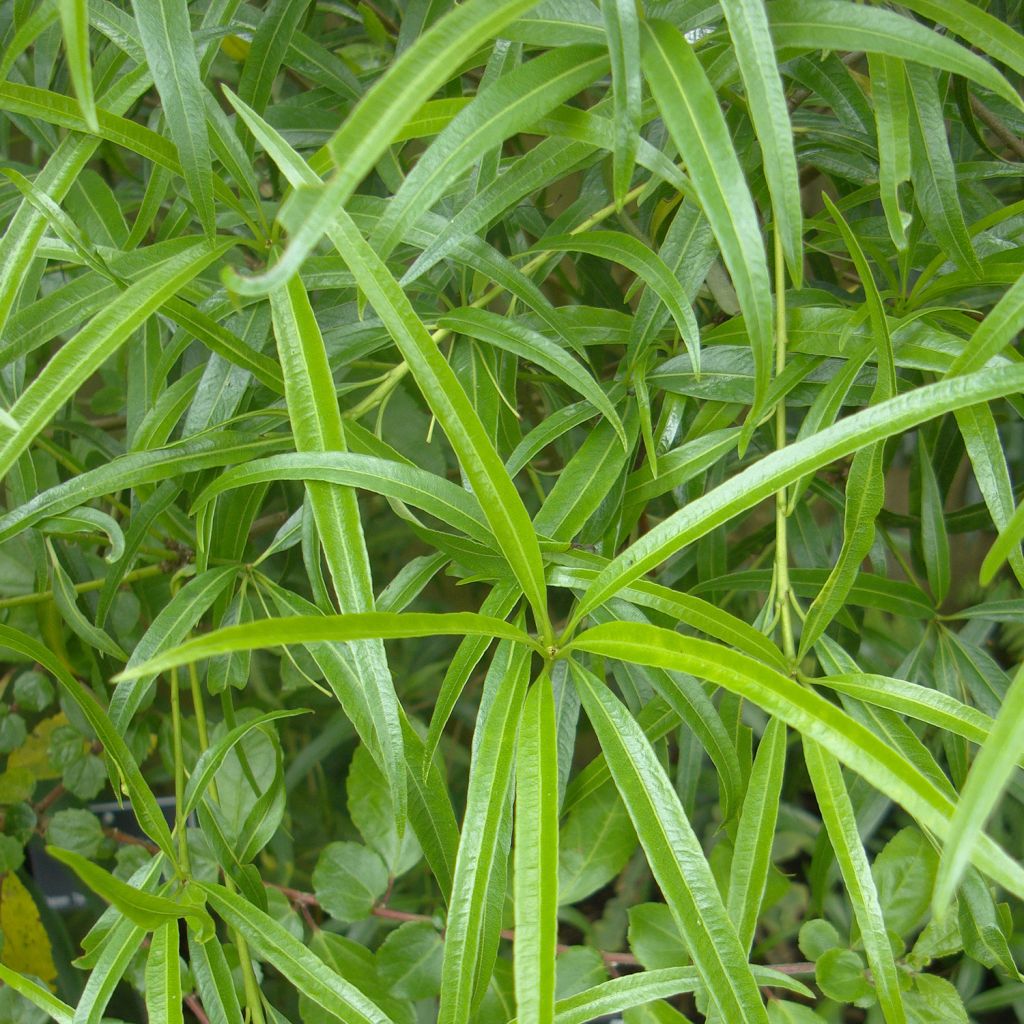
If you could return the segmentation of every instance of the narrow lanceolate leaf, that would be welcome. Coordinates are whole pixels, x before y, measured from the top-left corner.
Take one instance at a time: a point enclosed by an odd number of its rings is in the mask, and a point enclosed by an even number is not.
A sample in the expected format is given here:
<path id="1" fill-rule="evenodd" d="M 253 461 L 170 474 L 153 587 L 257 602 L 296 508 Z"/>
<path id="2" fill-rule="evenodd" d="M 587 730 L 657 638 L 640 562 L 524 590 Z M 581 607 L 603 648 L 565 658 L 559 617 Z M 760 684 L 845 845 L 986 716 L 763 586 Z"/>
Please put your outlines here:
<path id="1" fill-rule="evenodd" d="M 930 68 L 940 69 L 969 78 L 988 88 L 1019 108 L 1024 108 L 1024 103 L 1009 82 L 984 58 L 915 20 L 881 8 L 848 3 L 843 0 L 771 0 L 767 6 L 773 38 L 777 48 L 831 49 L 840 46 L 843 50 L 885 54 Z"/>
<path id="2" fill-rule="evenodd" d="M 263 274 L 248 278 L 234 273 L 228 276 L 232 288 L 242 294 L 265 294 L 294 275 L 357 186 L 373 168 L 414 111 L 451 77 L 467 53 L 472 53 L 477 46 L 500 33 L 502 28 L 532 6 L 536 0 L 472 0 L 457 6 L 415 41 L 373 85 L 327 145 L 338 169 L 292 233 L 286 250 L 280 261 Z"/>
<path id="3" fill-rule="evenodd" d="M 561 347 L 539 333 L 490 311 L 465 307 L 438 319 L 438 327 L 478 339 L 515 354 L 546 369 L 591 402 L 614 426 L 625 448 L 627 443 L 626 434 L 619 416 L 603 388 L 578 361 Z"/>
<path id="4" fill-rule="evenodd" d="M 635 164 L 641 123 L 642 83 L 640 68 L 640 34 L 636 0 L 602 0 L 601 8 L 611 61 L 615 135 L 613 154 L 613 193 L 616 203 L 621 205 L 630 185 Z"/>
<path id="5" fill-rule="evenodd" d="M 283 975 L 302 993 L 329 1013 L 342 1015 L 342 1019 L 358 1024 L 392 1024 L 391 1019 L 353 984 L 337 973 L 283 926 L 243 898 L 220 885 L 195 882 L 195 886 L 203 891 L 211 908 L 228 924 L 239 932 L 254 949 L 259 956 Z"/>
<path id="6" fill-rule="evenodd" d="M 297 615 L 230 626 L 198 636 L 120 673 L 114 680 L 127 680 L 158 673 L 216 655 L 282 645 L 357 641 L 374 638 L 406 638 L 436 635 L 481 636 L 506 639 L 540 652 L 541 645 L 521 629 L 503 620 L 467 612 L 439 613 L 405 613 L 369 612 L 335 616 Z"/>
<path id="7" fill-rule="evenodd" d="M 571 666 L 579 695 L 595 731 L 615 781 L 628 810 L 654 876 L 666 900 L 714 1007 L 726 1020 L 767 1024 L 768 1018 L 745 952 L 729 919 L 703 851 L 665 770 L 636 720 L 603 683 L 574 661 Z"/>
<path id="8" fill-rule="evenodd" d="M 218 495 L 234 489 L 277 480 L 302 480 L 362 489 L 389 497 L 429 513 L 451 526 L 491 546 L 494 540 L 482 511 L 472 494 L 447 479 L 425 471 L 416 466 L 362 454 L 332 451 L 318 454 L 292 453 L 252 461 L 243 466 L 223 472 L 195 499 L 194 510 L 201 509 Z"/>
<path id="9" fill-rule="evenodd" d="M 554 1015 L 555 991 L 555 961 L 558 926 L 558 882 L 559 796 L 557 730 L 553 692 L 549 675 L 545 671 L 534 683 L 523 708 L 516 754 L 515 841 L 514 891 L 516 912 L 514 959 L 517 1017 L 524 1024 L 550 1024 Z"/>
<path id="10" fill-rule="evenodd" d="M 773 719 L 766 728 L 758 747 L 738 824 L 730 872 L 727 908 L 743 949 L 749 949 L 753 940 L 772 861 L 771 856 L 780 802 L 786 755 L 786 726 L 779 720 Z"/>
<path id="11" fill-rule="evenodd" d="M 880 1004 L 887 1024 L 906 1024 L 908 1019 L 903 1003 L 898 972 L 871 868 L 859 834 L 856 815 L 838 761 L 826 750 L 805 736 L 803 742 L 805 759 L 826 830 L 840 868 L 845 889 L 850 898 L 874 980 Z"/>
<path id="12" fill-rule="evenodd" d="M 529 658 L 522 650 L 506 643 L 498 648 L 488 676 L 475 731 L 465 814 L 463 819 L 447 923 L 441 982 L 439 1024 L 467 1024 L 493 967 L 497 936 L 494 925 L 500 930 L 500 909 L 504 901 L 505 865 L 508 849 L 508 815 L 516 746 L 515 741 L 529 677 Z M 498 917 L 488 911 L 497 908 Z"/>
<path id="13" fill-rule="evenodd" d="M 170 830 L 153 794 L 120 732 L 115 729 L 109 718 L 92 693 L 70 674 L 60 660 L 43 644 L 8 626 L 0 625 L 0 644 L 38 663 L 53 675 L 62 689 L 84 715 L 122 779 L 132 801 L 133 811 L 142 829 L 160 848 L 172 864 L 177 861 Z"/>
<path id="14" fill-rule="evenodd" d="M 543 568 L 538 540 L 521 497 L 509 477 L 464 389 L 416 314 L 405 293 L 344 211 L 337 212 L 332 238 L 356 278 L 359 287 L 384 322 L 416 380 L 426 400 L 448 438 L 490 524 L 499 545 L 530 604 L 540 631 L 547 637 L 550 633 Z"/>
<path id="15" fill-rule="evenodd" d="M 90 131 L 97 132 L 98 126 L 93 88 L 89 46 L 89 23 L 88 0 L 58 0 L 58 6 L 71 78 L 82 114 Z"/>
<path id="16" fill-rule="evenodd" d="M 1024 385 L 1024 368 L 1011 367 L 986 370 L 916 389 L 851 416 L 814 435 L 771 454 L 668 517 L 614 559 L 593 580 L 570 621 L 574 626 L 582 617 L 681 548 L 808 473 L 845 456 L 870 443 L 887 438 L 950 411 L 1019 391 Z"/>
<path id="17" fill-rule="evenodd" d="M 133 0 L 132 4 L 147 60 L 180 161 L 191 198 L 205 232 L 212 237 L 215 229 L 213 174 L 199 66 L 192 35 L 187 0 Z"/>
<path id="18" fill-rule="evenodd" d="M 920 477 L 921 533 L 922 556 L 924 561 L 929 585 L 937 605 L 941 605 L 948 593 L 950 586 L 950 549 L 944 514 L 942 494 L 936 477 L 931 455 L 924 440 L 923 434 L 918 432 L 918 464 Z"/>
<path id="19" fill-rule="evenodd" d="M 696 370 L 699 374 L 699 330 L 690 303 L 682 286 L 660 257 L 637 239 L 622 232 L 604 231 L 591 231 L 582 233 L 545 237 L 534 246 L 534 250 L 581 252 L 619 263 L 640 277 L 662 300 L 670 311 Z"/>
<path id="20" fill-rule="evenodd" d="M 546 53 L 509 72 L 484 89 L 451 123 L 420 158 L 388 205 L 384 215 L 369 238 L 374 248 L 383 258 L 390 253 L 403 235 L 441 196 L 446 186 L 488 150 L 513 134 L 526 128 L 549 110 L 573 96 L 606 72 L 609 59 L 601 47 L 571 47 Z"/>
<path id="21" fill-rule="evenodd" d="M 813 679 L 815 684 L 823 685 L 867 703 L 890 709 L 905 717 L 913 718 L 981 744 L 988 739 L 993 721 L 988 715 L 939 690 L 901 679 L 866 673 L 833 675 Z"/>
<path id="22" fill-rule="evenodd" d="M 962 267 L 980 276 L 981 267 L 965 222 L 957 186 L 954 165 L 947 140 L 945 122 L 936 78 L 932 69 L 911 63 L 905 66 L 909 87 L 911 170 L 916 202 L 932 235 L 941 248 Z"/>
<path id="23" fill-rule="evenodd" d="M 12 989 L 41 1010 L 59 1024 L 73 1024 L 75 1010 L 50 993 L 47 988 L 0 963 L 0 981 Z"/>
<path id="24" fill-rule="evenodd" d="M 68 867 L 93 891 L 140 927 L 154 931 L 167 924 L 177 925 L 179 918 L 186 917 L 193 925 L 203 942 L 214 935 L 213 922 L 201 905 L 184 898 L 177 900 L 136 889 L 79 854 L 69 850 L 48 846 L 47 853 Z"/>
<path id="25" fill-rule="evenodd" d="M 612 623 L 595 626 L 579 635 L 562 652 L 568 654 L 575 650 L 696 675 L 754 702 L 819 744 L 885 794 L 903 806 L 926 827 L 941 837 L 948 836 L 954 807 L 948 795 L 901 754 L 837 706 L 785 676 L 741 654 L 726 651 L 718 645 L 682 635 L 657 626 L 634 623 Z M 980 836 L 972 852 L 973 864 L 1014 893 L 1024 894 L 1024 869 L 987 836 Z"/>
<path id="26" fill-rule="evenodd" d="M 976 329 L 969 342 L 950 367 L 949 376 L 961 375 L 982 368 L 988 361 L 1001 353 L 1024 327 L 1024 275 L 1011 286 Z"/>
<path id="27" fill-rule="evenodd" d="M 942 853 L 933 896 L 933 912 L 940 916 L 945 914 L 951 899 L 978 846 L 985 823 L 996 806 L 1024 753 L 1024 666 L 1017 671 L 1003 702 L 989 736 L 973 762 L 955 810 Z"/>
<path id="28" fill-rule="evenodd" d="M 994 415 L 988 405 L 980 403 L 956 411 L 957 423 L 967 451 L 976 481 L 996 528 L 1003 532 L 1009 527 L 1014 514 L 1014 497 L 1007 461 Z M 1024 555 L 1017 546 L 1007 545 L 1006 557 L 1019 583 L 1024 587 Z"/>
<path id="29" fill-rule="evenodd" d="M 150 274 L 131 285 L 92 319 L 89 324 L 62 346 L 11 407 L 10 414 L 18 425 L 17 431 L 6 430 L 0 448 L 0 477 L 5 476 L 17 457 L 22 454 L 58 411 L 88 379 L 130 336 L 159 307 L 235 244 L 234 240 L 224 240 L 211 243 L 199 243 L 166 261 Z"/>
<path id="30" fill-rule="evenodd" d="M 146 986 L 146 1008 L 150 1024 L 183 1024 L 182 991 L 178 942 L 179 938 L 177 922 L 172 921 L 161 925 L 154 932 L 147 957 L 145 974 Z"/>
<path id="31" fill-rule="evenodd" d="M 910 140 L 907 130 L 909 119 L 906 76 L 903 61 L 880 54 L 869 54 L 868 59 L 879 154 L 879 186 L 880 196 L 890 236 L 897 249 L 904 250 L 908 244 L 906 231 L 912 216 L 902 208 L 900 197 L 900 185 L 910 180 L 911 170 Z"/>
<path id="32" fill-rule="evenodd" d="M 287 404 L 297 451 L 317 453 L 344 452 L 347 447 L 332 375 L 323 339 L 302 280 L 296 278 L 270 294 L 273 324 L 284 377 Z M 340 610 L 345 613 L 371 613 L 374 606 L 372 579 L 356 494 L 352 488 L 330 483 L 309 481 L 307 488 L 319 536 L 332 578 Z M 405 772 L 399 707 L 382 643 L 372 638 L 359 643 L 353 651 L 355 664 L 373 712 L 378 741 L 401 831 L 406 818 Z"/>
<path id="33" fill-rule="evenodd" d="M 1019 558 L 1021 541 L 1024 537 L 1024 503 L 1022 503 L 1002 528 L 999 535 L 984 559 L 980 573 L 980 581 L 982 585 L 987 585 L 1000 567 L 1014 552 Z"/>
<path id="34" fill-rule="evenodd" d="M 1020 75 L 1024 75 L 1024 38 L 1011 26 L 997 16 L 967 0 L 906 0 L 903 6 L 950 29 L 953 34 L 962 38 L 994 60 L 1011 68 Z"/>
<path id="35" fill-rule="evenodd" d="M 253 729 L 266 725 L 275 720 L 309 713 L 308 709 L 294 709 L 269 712 L 257 716 L 232 729 L 201 754 L 189 776 L 182 803 L 182 815 L 185 819 L 194 811 L 227 755 Z"/>
<path id="36" fill-rule="evenodd" d="M 755 361 L 755 399 L 748 422 L 750 431 L 760 414 L 770 378 L 773 348 L 771 287 L 758 218 L 719 103 L 703 69 L 690 44 L 676 28 L 663 22 L 647 23 L 643 59 L 644 71 L 671 138 L 685 161 L 702 206 L 721 249 L 743 313 Z"/>
<path id="37" fill-rule="evenodd" d="M 627 974 L 599 984 L 561 1000 L 556 1005 L 555 1024 L 581 1024 L 610 1015 L 619 1015 L 624 1011 L 647 1004 L 664 1005 L 653 1002 L 697 990 L 701 981 L 700 973 L 692 967 L 670 967 Z M 812 1000 L 815 996 L 808 988 L 796 979 L 765 967 L 752 966 L 751 970 L 760 985 L 792 991 Z"/>
<path id="38" fill-rule="evenodd" d="M 793 134 L 763 0 L 724 0 L 721 5 L 726 19 L 745 89 L 747 105 L 761 147 L 764 172 L 771 198 L 774 217 L 779 229 L 786 262 L 795 287 L 801 287 L 803 278 L 802 213 L 797 163 L 793 145 Z"/>

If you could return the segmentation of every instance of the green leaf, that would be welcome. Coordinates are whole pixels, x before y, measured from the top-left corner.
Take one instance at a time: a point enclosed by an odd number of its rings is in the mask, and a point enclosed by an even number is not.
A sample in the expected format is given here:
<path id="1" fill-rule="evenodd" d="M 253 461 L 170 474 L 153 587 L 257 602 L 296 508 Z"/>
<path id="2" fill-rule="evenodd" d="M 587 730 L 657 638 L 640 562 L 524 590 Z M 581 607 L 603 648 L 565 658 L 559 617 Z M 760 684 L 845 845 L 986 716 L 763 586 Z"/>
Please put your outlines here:
<path id="1" fill-rule="evenodd" d="M 767 264 L 756 212 L 716 96 L 690 44 L 676 28 L 660 21 L 646 24 L 643 61 L 644 71 L 669 133 L 687 165 L 703 210 L 717 239 L 744 314 L 755 363 L 755 396 L 746 439 L 760 415 L 770 378 L 773 348 L 771 292 Z"/>
<path id="2" fill-rule="evenodd" d="M 88 0 L 58 0 L 57 5 L 63 31 L 69 68 L 74 87 L 85 122 L 90 131 L 98 132 L 89 48 L 89 23 Z"/>
<path id="3" fill-rule="evenodd" d="M 906 127 L 909 122 L 909 108 L 905 67 L 902 61 L 882 54 L 869 54 L 868 59 L 879 154 L 879 191 L 890 236 L 897 249 L 903 251 L 908 246 L 907 229 L 911 221 L 911 214 L 903 209 L 900 199 L 900 185 L 911 180 L 911 144 Z"/>
<path id="4" fill-rule="evenodd" d="M 508 562 L 533 610 L 539 630 L 547 639 L 551 634 L 539 545 L 522 500 L 505 470 L 463 388 L 414 311 L 406 295 L 345 213 L 338 214 L 332 237 L 353 272 L 359 286 L 389 330 L 433 412 L 452 445 Z M 458 9 L 466 12 L 472 3 Z"/>
<path id="5" fill-rule="evenodd" d="M 202 798 L 228 753 L 253 729 L 262 727 L 276 720 L 311 713 L 306 709 L 291 709 L 264 713 L 246 721 L 230 730 L 202 753 L 192 770 L 183 797 L 181 815 L 187 819 Z"/>
<path id="6" fill-rule="evenodd" d="M 285 395 L 297 449 L 301 452 L 324 453 L 346 451 L 345 435 L 322 336 L 302 281 L 296 278 L 270 295 L 273 322 L 285 383 Z M 338 608 L 345 613 L 373 613 L 374 603 L 371 571 L 356 496 L 351 488 L 311 481 L 307 487 L 319 538 L 333 579 Z M 398 830 L 403 831 L 407 813 L 402 738 L 397 699 L 382 643 L 373 638 L 356 645 L 355 670 L 367 693 L 375 696 L 369 702 L 393 798 Z"/>
<path id="7" fill-rule="evenodd" d="M 115 765 L 128 791 L 136 817 L 144 831 L 157 844 L 172 863 L 176 862 L 170 830 L 151 790 L 145 781 L 127 745 L 91 692 L 75 679 L 49 650 L 41 644 L 11 627 L 0 625 L 0 644 L 22 654 L 36 662 L 52 674 L 85 717 L 103 746 L 106 754 Z"/>
<path id="8" fill-rule="evenodd" d="M 914 976 L 912 988 L 906 996 L 909 1024 L 968 1024 L 969 1019 L 960 995 L 951 982 L 946 979 L 933 974 L 918 974 Z"/>
<path id="9" fill-rule="evenodd" d="M 193 902 L 183 890 L 177 899 L 154 895 L 135 888 L 76 853 L 50 845 L 46 849 L 48 854 L 71 869 L 86 885 L 137 925 L 147 930 L 154 931 L 169 923 L 176 927 L 177 920 L 185 916 L 196 928 L 199 941 L 205 941 L 214 935 L 214 923 L 200 903 Z"/>
<path id="10" fill-rule="evenodd" d="M 653 290 L 669 309 L 698 373 L 700 364 L 699 331 L 691 306 L 680 283 L 660 258 L 636 238 L 621 232 L 605 231 L 589 231 L 575 234 L 546 236 L 534 246 L 532 251 L 581 252 L 619 263 L 635 274 Z"/>
<path id="11" fill-rule="evenodd" d="M 443 940 L 432 922 L 411 921 L 403 924 L 387 936 L 377 951 L 376 958 L 378 977 L 395 996 L 416 1000 L 434 997 L 439 993 L 443 952 Z"/>
<path id="12" fill-rule="evenodd" d="M 860 955 L 850 949 L 833 949 L 825 952 L 816 962 L 816 980 L 823 993 L 827 998 L 844 1003 L 853 1003 L 859 1006 L 871 1006 L 875 1001 L 873 987 L 867 976 L 864 963 Z"/>
<path id="13" fill-rule="evenodd" d="M 19 428 L 15 431 L 6 430 L 0 448 L 0 476 L 6 475 L 15 461 L 47 425 L 60 408 L 105 361 L 118 349 L 139 326 L 169 298 L 231 248 L 236 243 L 230 239 L 209 243 L 197 243 L 127 288 L 57 352 L 10 408 L 10 413 Z"/>
<path id="14" fill-rule="evenodd" d="M 539 116 L 578 93 L 604 74 L 608 64 L 608 55 L 599 47 L 569 47 L 543 54 L 502 76 L 481 90 L 469 105 L 457 115 L 419 159 L 389 203 L 385 212 L 370 236 L 371 246 L 384 259 L 390 254 L 410 225 L 415 225 L 422 214 L 432 207 L 448 185 L 485 152 L 533 123 Z"/>
<path id="15" fill-rule="evenodd" d="M 1012 553 L 1019 553 L 1019 547 L 1024 536 L 1024 504 L 1018 506 L 1013 515 L 1006 521 L 994 543 L 985 557 L 979 575 L 980 582 L 984 585 L 990 583 L 996 572 Z"/>
<path id="16" fill-rule="evenodd" d="M 388 886 L 388 872 L 386 866 L 377 853 L 360 844 L 351 842 L 332 842 L 321 851 L 312 879 L 314 891 L 320 904 L 328 914 L 340 921 L 353 922 L 367 917 Z"/>
<path id="17" fill-rule="evenodd" d="M 961 793 L 945 839 L 932 901 L 933 913 L 940 916 L 944 914 L 963 873 L 977 850 L 985 823 L 1001 796 L 1024 753 L 1024 668 L 1017 670 L 987 739 L 977 754 Z"/>
<path id="18" fill-rule="evenodd" d="M 888 922 L 895 929 L 897 923 L 883 916 L 883 908 L 889 908 L 881 899 L 858 830 L 857 818 L 838 761 L 815 742 L 805 738 L 803 742 L 805 759 L 828 836 L 841 871 L 845 889 L 851 903 L 871 970 L 877 995 L 887 1024 L 906 1024 L 907 1018 L 900 987 L 900 979 L 886 927 Z M 835 971 L 839 964 L 829 965 L 827 958 L 831 955 L 849 960 L 849 951 L 826 951 L 820 955 L 818 978 L 825 992 L 826 977 Z M 881 857 L 874 862 L 877 869 Z"/>
<path id="19" fill-rule="evenodd" d="M 719 645 L 688 637 L 657 626 L 635 623 L 610 623 L 596 626 L 580 634 L 562 651 L 563 655 L 578 651 L 689 673 L 710 681 L 753 702 L 819 744 L 885 794 L 902 805 L 927 828 L 943 837 L 949 835 L 954 806 L 948 796 L 894 749 L 833 704 L 785 676 L 738 653 L 725 653 Z M 973 863 L 1013 892 L 1024 892 L 1024 872 L 1005 852 L 986 836 L 979 839 L 972 852 Z"/>
<path id="20" fill-rule="evenodd" d="M 905 66 L 909 84 L 909 107 L 912 115 L 910 136 L 911 152 L 911 177 L 916 201 L 935 241 L 962 267 L 970 270 L 977 276 L 981 274 L 981 267 L 966 226 L 957 188 L 952 158 L 947 141 L 941 100 L 934 74 L 929 68 L 911 63 Z"/>
<path id="21" fill-rule="evenodd" d="M 186 183 L 205 233 L 212 239 L 216 228 L 212 164 L 207 133 L 202 81 L 191 30 L 187 0 L 131 0 L 147 63 L 158 91 L 171 135 L 178 152 Z"/>
<path id="22" fill-rule="evenodd" d="M 333 177 L 304 214 L 301 225 L 291 232 L 288 246 L 280 261 L 264 274 L 248 278 L 232 273 L 227 276 L 230 287 L 241 294 L 263 294 L 286 283 L 296 272 L 359 183 L 375 165 L 417 107 L 449 79 L 464 54 L 498 34 L 504 26 L 531 7 L 535 0 L 471 0 L 459 5 L 415 41 L 364 96 L 326 146 L 338 167 Z"/>
<path id="23" fill-rule="evenodd" d="M 217 496 L 230 490 L 276 480 L 303 480 L 311 483 L 338 485 L 336 489 L 357 488 L 381 494 L 418 508 L 491 547 L 496 544 L 479 504 L 472 495 L 456 484 L 414 466 L 365 455 L 340 451 L 284 454 L 250 462 L 221 474 L 197 497 L 193 507 L 197 512 Z"/>
<path id="24" fill-rule="evenodd" d="M 667 776 L 636 721 L 601 682 L 575 662 L 570 663 L 580 697 L 606 757 L 615 783 L 625 802 L 655 878 L 671 909 L 711 1001 L 720 1013 L 738 1021 L 768 1021 L 742 946 L 726 912 L 705 856 Z"/>
<path id="25" fill-rule="evenodd" d="M 990 408 L 982 403 L 956 411 L 956 418 L 978 486 L 994 523 L 1000 531 L 1008 529 L 1014 514 L 1013 495 L 1008 466 L 995 419 Z M 1024 585 L 1024 554 L 1011 543 L 1007 548 L 1007 559 L 1018 581 Z"/>
<path id="26" fill-rule="evenodd" d="M 793 142 L 793 133 L 763 0 L 724 0 L 721 6 L 726 19 L 744 87 L 750 116 L 762 150 L 763 168 L 786 261 L 794 287 L 801 288 L 803 281 L 803 233 L 800 188 Z"/>
<path id="27" fill-rule="evenodd" d="M 352 984 L 341 977 L 303 943 L 290 934 L 284 927 L 240 896 L 219 885 L 196 882 L 196 886 L 204 892 L 211 908 L 230 925 L 238 930 L 261 957 L 270 963 L 307 997 L 330 1013 L 342 1012 L 354 1024 L 393 1024 L 389 1017 Z"/>
<path id="28" fill-rule="evenodd" d="M 694 991 L 701 984 L 701 977 L 696 968 L 686 967 L 639 972 L 622 976 L 589 989 L 584 992 L 560 1001 L 556 1005 L 555 1024 L 583 1024 L 600 1016 L 616 1013 L 660 999 L 671 998 L 682 993 Z M 809 989 L 795 979 L 763 967 L 751 967 L 751 972 L 760 984 L 787 989 L 814 998 Z"/>
<path id="29" fill-rule="evenodd" d="M 473 613 L 402 613 L 369 612 L 347 615 L 295 615 L 278 619 L 263 620 L 226 627 L 194 638 L 125 670 L 114 678 L 117 683 L 159 673 L 219 654 L 283 645 L 431 636 L 439 634 L 481 636 L 511 640 L 537 651 L 541 650 L 540 644 L 526 633 L 502 620 Z"/>
<path id="30" fill-rule="evenodd" d="M 677 551 L 806 474 L 878 440 L 893 436 L 946 412 L 1005 395 L 1024 387 L 1024 371 L 1013 368 L 980 371 L 974 374 L 920 388 L 850 416 L 832 426 L 769 455 L 668 517 L 609 563 L 592 582 L 571 619 L 572 627 L 586 614 Z"/>
<path id="31" fill-rule="evenodd" d="M 538 333 L 488 311 L 466 307 L 447 314 L 438 320 L 437 327 L 480 340 L 521 357 L 547 370 L 590 402 L 615 428 L 624 449 L 628 444 L 625 430 L 614 406 L 602 388 L 582 366 L 559 346 Z"/>
<path id="32" fill-rule="evenodd" d="M 555 961 L 558 927 L 558 879 L 559 857 L 558 807 L 559 787 L 555 708 L 551 682 L 547 673 L 543 673 L 534 683 L 526 698 L 520 722 L 516 753 L 515 844 L 515 876 L 516 934 L 514 950 L 517 1019 L 527 1024 L 551 1021 L 554 1014 L 555 992 Z"/>
<path id="33" fill-rule="evenodd" d="M 361 745 L 353 754 L 346 781 L 347 801 L 350 817 L 369 847 L 377 852 L 384 861 L 392 878 L 402 875 L 422 859 L 423 854 L 416 837 L 407 830 L 401 837 L 396 827 L 393 804 L 385 777 L 374 760 L 368 748 Z"/>
<path id="34" fill-rule="evenodd" d="M 51 994 L 48 989 L 41 985 L 0 963 L 0 980 L 51 1017 L 58 1024 L 72 1024 L 75 1010 Z"/>
<path id="35" fill-rule="evenodd" d="M 613 193 L 617 204 L 621 206 L 631 183 L 635 163 L 641 124 L 642 80 L 640 72 L 640 39 L 638 11 L 635 0 L 603 0 L 601 8 L 611 61 L 615 132 L 613 155 Z"/>
<path id="36" fill-rule="evenodd" d="M 501 921 L 488 907 L 500 908 L 504 898 L 505 868 L 509 839 L 509 800 L 514 772 L 515 736 L 519 725 L 528 682 L 529 660 L 522 648 L 506 642 L 499 645 L 485 683 L 485 691 L 475 730 L 465 815 L 463 819 L 446 929 L 439 1016 L 439 1024 L 465 1024 L 470 1018 L 471 1011 L 491 973 Z"/>
<path id="37" fill-rule="evenodd" d="M 836 0 L 771 0 L 766 7 L 776 48 L 832 49 L 839 39 L 844 50 L 883 54 L 932 68 L 936 68 L 964 76 L 991 90 L 1021 109 L 1022 101 L 1004 77 L 984 59 L 950 39 L 915 21 L 881 8 L 859 6 Z"/>
<path id="38" fill-rule="evenodd" d="M 183 1024 L 184 1018 L 182 1006 L 182 988 L 178 947 L 178 927 L 176 921 L 169 921 L 158 926 L 154 932 L 146 962 L 146 1006 L 149 1021 L 153 1024 Z"/>
<path id="39" fill-rule="evenodd" d="M 786 727 L 778 720 L 773 719 L 767 726 L 758 746 L 738 823 L 729 878 L 727 908 L 742 946 L 748 949 L 753 941 L 772 863 L 772 848 L 777 822 L 786 757 Z"/>
<path id="40" fill-rule="evenodd" d="M 608 883 L 620 873 L 636 849 L 636 834 L 621 798 L 613 786 L 606 785 L 594 789 L 575 803 L 562 827 L 559 837 L 559 869 L 558 890 L 560 902 L 567 905 L 579 902 Z"/>

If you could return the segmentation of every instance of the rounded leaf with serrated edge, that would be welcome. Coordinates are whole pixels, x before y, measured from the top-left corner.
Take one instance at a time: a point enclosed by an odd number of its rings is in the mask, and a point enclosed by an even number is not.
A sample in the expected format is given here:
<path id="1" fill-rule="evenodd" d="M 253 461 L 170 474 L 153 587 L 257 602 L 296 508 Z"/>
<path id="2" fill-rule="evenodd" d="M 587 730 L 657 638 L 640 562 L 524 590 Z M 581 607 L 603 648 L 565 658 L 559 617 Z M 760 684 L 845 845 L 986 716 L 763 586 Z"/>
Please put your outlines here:
<path id="1" fill-rule="evenodd" d="M 334 842 L 325 847 L 321 853 L 312 877 L 314 891 L 323 909 L 334 918 L 347 922 L 360 920 L 368 916 L 379 898 L 386 890 L 388 882 L 387 867 L 377 853 L 360 844 L 351 842 Z"/>

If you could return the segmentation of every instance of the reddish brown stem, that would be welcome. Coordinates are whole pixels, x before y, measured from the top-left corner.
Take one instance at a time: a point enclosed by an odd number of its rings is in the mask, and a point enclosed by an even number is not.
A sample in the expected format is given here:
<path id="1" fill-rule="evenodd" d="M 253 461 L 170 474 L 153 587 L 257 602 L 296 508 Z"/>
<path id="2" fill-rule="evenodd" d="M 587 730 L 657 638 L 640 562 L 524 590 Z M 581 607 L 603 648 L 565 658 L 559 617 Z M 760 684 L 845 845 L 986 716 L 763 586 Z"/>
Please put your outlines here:
<path id="1" fill-rule="evenodd" d="M 281 892 L 308 917 L 308 907 L 318 907 L 319 903 L 314 894 L 270 882 L 264 884 Z M 385 906 L 375 906 L 372 911 L 373 915 L 382 919 L 400 922 L 433 922 L 436 918 L 427 915 L 396 910 Z M 597 951 L 607 965 L 640 966 L 638 959 L 630 953 L 620 952 Z M 813 974 L 815 969 L 813 963 L 800 962 L 784 964 L 772 964 L 764 965 L 781 973 L 790 975 Z M 515 941 L 515 932 L 511 930 L 502 930 L 501 937 L 508 941 Z M 573 947 L 560 943 L 557 947 L 558 952 L 564 952 Z"/>

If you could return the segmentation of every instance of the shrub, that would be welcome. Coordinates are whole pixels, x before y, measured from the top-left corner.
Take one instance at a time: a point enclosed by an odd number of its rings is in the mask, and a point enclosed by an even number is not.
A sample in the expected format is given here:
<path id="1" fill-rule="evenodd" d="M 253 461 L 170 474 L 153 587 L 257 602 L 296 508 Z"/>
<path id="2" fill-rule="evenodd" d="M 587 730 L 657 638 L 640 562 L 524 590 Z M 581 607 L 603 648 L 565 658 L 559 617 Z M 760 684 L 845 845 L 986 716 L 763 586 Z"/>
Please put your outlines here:
<path id="1" fill-rule="evenodd" d="M 1022 476 L 1024 472 L 1020 170 L 1024 55 L 1014 0 L 904 0 L 900 6 L 831 0 L 546 0 L 267 1 L 14 0 L 0 10 L 4 165 L 0 254 L 0 643 L 8 666 L 1 683 L 0 1020 L 238 1024 L 576 1022 L 623 1013 L 628 1024 L 795 1024 L 1022 1020 L 1024 673 Z"/>

